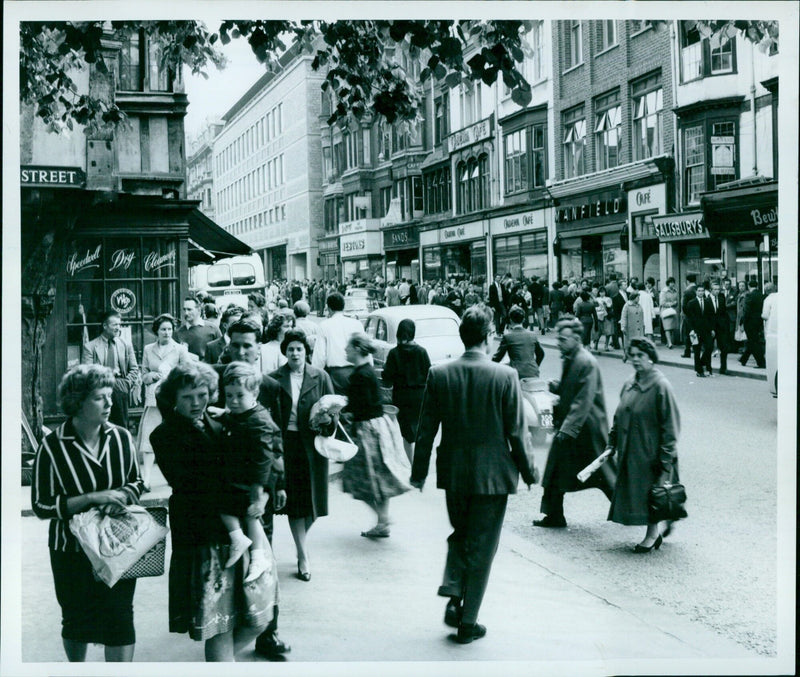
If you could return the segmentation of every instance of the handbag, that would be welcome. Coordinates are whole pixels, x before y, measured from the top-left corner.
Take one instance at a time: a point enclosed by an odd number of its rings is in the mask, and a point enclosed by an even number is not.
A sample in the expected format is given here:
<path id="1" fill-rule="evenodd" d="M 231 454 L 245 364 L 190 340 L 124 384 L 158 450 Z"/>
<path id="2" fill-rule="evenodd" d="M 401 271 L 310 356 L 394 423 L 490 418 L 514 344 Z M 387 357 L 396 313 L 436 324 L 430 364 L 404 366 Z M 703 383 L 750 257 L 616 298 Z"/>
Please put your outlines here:
<path id="1" fill-rule="evenodd" d="M 737 325 L 734 335 L 734 341 L 741 342 L 746 341 L 746 334 L 743 328 Z"/>
<path id="2" fill-rule="evenodd" d="M 660 314 L 661 318 L 668 318 L 673 317 L 677 315 L 676 309 L 671 307 L 667 307 L 662 309 Z"/>
<path id="3" fill-rule="evenodd" d="M 164 574 L 165 568 L 166 536 L 164 536 L 138 560 L 121 576 L 120 580 L 135 578 L 160 576 Z M 168 509 L 164 507 L 152 506 L 154 507 L 146 507 L 147 512 L 151 515 L 157 524 L 166 529 Z"/>
<path id="4" fill-rule="evenodd" d="M 654 523 L 665 520 L 673 521 L 687 517 L 688 514 L 684 506 L 687 497 L 685 487 L 679 483 L 651 487 L 648 493 L 648 505 L 649 523 Z"/>
<path id="5" fill-rule="evenodd" d="M 333 435 L 329 436 L 317 435 L 314 440 L 314 446 L 318 453 L 327 458 L 336 462 L 345 462 L 354 457 L 358 450 L 357 446 L 352 440 L 339 421 L 337 425 L 347 439 L 347 441 L 339 440 L 335 438 L 335 429 Z"/>
<path id="6" fill-rule="evenodd" d="M 132 505 L 107 514 L 95 507 L 73 516 L 69 523 L 69 527 L 91 564 L 96 578 L 111 587 L 135 566 L 136 570 L 127 578 L 136 577 L 136 571 L 158 571 L 158 553 L 150 553 L 159 542 L 163 542 L 169 529 L 158 522 L 155 516 L 142 506 Z M 164 571 L 163 548 L 161 553 L 160 574 Z M 164 511 L 163 518 L 166 523 L 166 509 L 160 508 Z M 146 561 L 140 564 L 143 557 Z"/>

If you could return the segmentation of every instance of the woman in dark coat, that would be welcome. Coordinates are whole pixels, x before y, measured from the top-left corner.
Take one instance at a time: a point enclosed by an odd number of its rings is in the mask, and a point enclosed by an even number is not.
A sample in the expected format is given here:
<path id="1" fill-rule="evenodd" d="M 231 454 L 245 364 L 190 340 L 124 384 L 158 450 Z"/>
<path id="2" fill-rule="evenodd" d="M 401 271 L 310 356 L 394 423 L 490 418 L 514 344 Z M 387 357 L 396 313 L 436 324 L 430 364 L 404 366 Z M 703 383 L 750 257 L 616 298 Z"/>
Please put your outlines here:
<path id="1" fill-rule="evenodd" d="M 263 576 L 248 584 L 244 583 L 245 572 L 244 559 L 225 569 L 225 564 L 230 555 L 230 540 L 220 518 L 219 475 L 222 426 L 207 415 L 207 403 L 216 394 L 218 378 L 212 367 L 201 362 L 176 366 L 162 383 L 155 397 L 164 420 L 149 436 L 159 467 L 172 490 L 169 503 L 172 550 L 169 571 L 169 632 L 188 633 L 192 639 L 205 642 L 206 661 L 234 661 L 235 647 L 255 639 L 272 618 L 277 598 L 277 588 L 273 579 Z"/>
<path id="2" fill-rule="evenodd" d="M 285 476 L 287 501 L 285 509 L 297 551 L 298 565 L 297 577 L 305 582 L 310 580 L 309 562 L 306 547 L 306 536 L 315 518 L 328 515 L 328 459 L 316 452 L 314 445 L 315 432 L 309 428 L 309 418 L 311 407 L 324 395 L 334 393 L 332 382 L 326 372 L 311 366 L 307 361 L 310 350 L 305 334 L 302 330 L 294 329 L 287 331 L 281 343 L 281 350 L 288 360 L 286 364 L 269 375 L 281 385 L 278 400 L 279 419 L 277 423 L 283 432 Z"/>
<path id="3" fill-rule="evenodd" d="M 413 451 L 422 400 L 424 394 L 427 375 L 431 365 L 427 350 L 415 342 L 415 325 L 413 320 L 406 318 L 399 323 L 397 330 L 397 346 L 388 352 L 382 376 L 384 386 L 392 389 L 392 402 L 399 410 L 397 417 L 403 439 L 404 447 L 410 462 L 413 460 Z"/>
<path id="4" fill-rule="evenodd" d="M 592 329 L 598 324 L 598 318 L 595 304 L 592 300 L 590 293 L 586 291 L 582 291 L 579 296 L 579 300 L 574 305 L 575 315 L 582 325 L 582 346 L 589 347 L 591 340 Z"/>
<path id="5" fill-rule="evenodd" d="M 678 481 L 677 442 L 680 424 L 677 404 L 670 384 L 664 375 L 652 365 L 658 361 L 655 345 L 648 339 L 640 337 L 632 339 L 627 351 L 637 374 L 623 386 L 609 437 L 608 447 L 616 450 L 618 474 L 608 520 L 627 525 L 647 525 L 646 537 L 634 549 L 638 554 L 660 548 L 664 536 L 669 532 L 669 525 L 663 534 L 659 534 L 659 523 L 650 523 L 648 516 L 648 490 L 655 485 L 660 486 Z"/>

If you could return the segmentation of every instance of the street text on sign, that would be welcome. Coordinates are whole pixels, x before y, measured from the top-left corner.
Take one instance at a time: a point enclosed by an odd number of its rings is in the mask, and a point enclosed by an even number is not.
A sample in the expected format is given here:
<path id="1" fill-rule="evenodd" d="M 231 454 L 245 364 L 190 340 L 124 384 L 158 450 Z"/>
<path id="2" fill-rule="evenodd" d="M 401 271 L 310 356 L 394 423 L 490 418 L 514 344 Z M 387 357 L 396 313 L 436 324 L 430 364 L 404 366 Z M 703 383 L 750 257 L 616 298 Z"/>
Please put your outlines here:
<path id="1" fill-rule="evenodd" d="M 54 187 L 82 187 L 85 182 L 85 176 L 83 171 L 78 167 L 23 166 L 20 167 L 20 185 L 25 186 Z"/>

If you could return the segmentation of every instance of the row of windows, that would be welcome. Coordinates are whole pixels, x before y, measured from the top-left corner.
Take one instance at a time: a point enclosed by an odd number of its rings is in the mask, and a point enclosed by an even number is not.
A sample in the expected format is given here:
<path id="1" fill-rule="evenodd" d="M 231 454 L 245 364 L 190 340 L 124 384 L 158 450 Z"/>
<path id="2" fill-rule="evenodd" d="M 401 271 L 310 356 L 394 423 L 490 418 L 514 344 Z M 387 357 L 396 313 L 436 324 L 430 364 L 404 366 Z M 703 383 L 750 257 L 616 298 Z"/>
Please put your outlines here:
<path id="1" fill-rule="evenodd" d="M 220 211 L 227 211 L 247 201 L 259 196 L 284 184 L 285 180 L 285 173 L 284 154 L 280 154 L 223 189 L 217 192 L 217 204 Z"/>
<path id="2" fill-rule="evenodd" d="M 228 227 L 228 231 L 235 235 L 240 235 L 254 230 L 257 228 L 285 221 L 286 219 L 286 204 L 281 204 L 273 207 L 267 210 L 235 222 Z"/>
<path id="3" fill-rule="evenodd" d="M 562 114 L 563 134 L 563 170 L 565 179 L 615 167 L 624 162 L 623 147 L 622 113 L 619 89 L 593 99 L 594 116 L 592 127 L 588 127 L 585 104 L 578 105 Z M 643 160 L 661 154 L 663 150 L 663 92 L 658 73 L 631 83 L 631 161 Z M 595 152 L 595 168 L 587 167 L 586 158 L 587 139 L 590 133 L 594 136 Z"/>
<path id="4" fill-rule="evenodd" d="M 276 138 L 283 132 L 283 126 L 282 103 L 279 103 L 254 123 L 220 152 L 216 157 L 216 169 L 219 174 L 231 170 L 251 154 Z"/>

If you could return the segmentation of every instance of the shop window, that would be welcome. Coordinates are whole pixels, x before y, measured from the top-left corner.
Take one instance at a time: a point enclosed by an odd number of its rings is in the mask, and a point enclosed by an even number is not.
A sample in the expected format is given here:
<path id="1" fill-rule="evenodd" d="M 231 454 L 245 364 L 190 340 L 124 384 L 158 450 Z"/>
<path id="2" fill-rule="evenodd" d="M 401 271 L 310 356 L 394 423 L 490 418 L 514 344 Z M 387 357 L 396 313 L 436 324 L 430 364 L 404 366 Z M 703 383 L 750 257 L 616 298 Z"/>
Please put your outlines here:
<path id="1" fill-rule="evenodd" d="M 423 251 L 423 279 L 426 281 L 433 281 L 441 279 L 441 250 L 437 247 L 433 248 L 425 248 Z"/>
<path id="2" fill-rule="evenodd" d="M 547 278 L 547 236 L 546 231 L 537 231 L 537 232 L 511 236 L 494 238 L 494 271 L 504 276 L 508 271 L 515 279 L 522 275 L 528 278 L 535 275 Z"/>
<path id="3" fill-rule="evenodd" d="M 596 119 L 595 132 L 597 169 L 602 170 L 615 167 L 620 164 L 621 128 L 621 108 L 619 102 L 619 91 L 599 98 L 595 100 Z"/>
<path id="4" fill-rule="evenodd" d="M 575 67 L 583 62 L 582 33 L 582 26 L 580 20 L 571 20 L 562 23 L 565 47 L 564 58 L 565 70 Z"/>
<path id="5" fill-rule="evenodd" d="M 660 85 L 660 75 L 655 75 L 631 85 L 633 106 L 633 161 L 641 160 L 656 156 L 663 152 L 663 91 Z"/>
<path id="6" fill-rule="evenodd" d="M 585 174 L 585 162 L 586 124 L 583 105 L 564 113 L 564 172 L 565 178 L 571 178 Z"/>
<path id="7" fill-rule="evenodd" d="M 617 37 L 616 20 L 603 20 L 597 22 L 597 51 L 600 52 L 610 48 L 613 45 L 617 44 Z"/>

